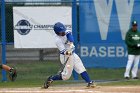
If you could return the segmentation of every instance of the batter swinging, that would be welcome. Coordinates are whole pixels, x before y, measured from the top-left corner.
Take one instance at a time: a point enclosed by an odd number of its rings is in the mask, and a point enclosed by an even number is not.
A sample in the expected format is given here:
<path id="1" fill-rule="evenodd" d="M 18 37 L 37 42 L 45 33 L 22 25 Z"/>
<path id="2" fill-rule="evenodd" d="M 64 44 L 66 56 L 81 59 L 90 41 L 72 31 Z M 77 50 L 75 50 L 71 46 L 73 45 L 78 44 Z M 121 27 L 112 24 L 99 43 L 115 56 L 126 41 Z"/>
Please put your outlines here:
<path id="1" fill-rule="evenodd" d="M 51 76 L 46 80 L 44 84 L 44 88 L 48 88 L 53 81 L 58 80 L 68 80 L 70 77 L 72 73 L 73 69 L 79 74 L 80 74 L 82 78 L 86 81 L 87 85 L 87 87 L 95 87 L 95 85 L 91 79 L 90 79 L 86 70 L 81 60 L 78 55 L 74 52 L 75 48 L 74 43 L 73 45 L 74 40 L 72 34 L 72 32 L 68 30 L 66 30 L 66 28 L 62 23 L 58 22 L 54 25 L 54 32 L 56 33 L 55 36 L 54 35 L 56 45 L 60 51 L 60 60 L 63 65 L 66 61 L 67 59 L 67 62 L 62 72 L 58 74 L 57 75 Z"/>

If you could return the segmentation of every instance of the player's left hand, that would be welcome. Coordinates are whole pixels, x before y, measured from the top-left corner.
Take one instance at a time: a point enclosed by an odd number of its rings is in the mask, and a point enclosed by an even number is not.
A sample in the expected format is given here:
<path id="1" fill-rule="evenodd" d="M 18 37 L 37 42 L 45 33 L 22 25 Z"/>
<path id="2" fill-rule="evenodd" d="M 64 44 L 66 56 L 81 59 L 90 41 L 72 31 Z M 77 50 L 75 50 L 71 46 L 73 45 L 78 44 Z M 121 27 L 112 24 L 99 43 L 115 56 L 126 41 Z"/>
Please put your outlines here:
<path id="1" fill-rule="evenodd" d="M 15 81 L 17 77 L 17 73 L 16 68 L 11 68 L 9 72 L 9 78 L 11 81 Z"/>

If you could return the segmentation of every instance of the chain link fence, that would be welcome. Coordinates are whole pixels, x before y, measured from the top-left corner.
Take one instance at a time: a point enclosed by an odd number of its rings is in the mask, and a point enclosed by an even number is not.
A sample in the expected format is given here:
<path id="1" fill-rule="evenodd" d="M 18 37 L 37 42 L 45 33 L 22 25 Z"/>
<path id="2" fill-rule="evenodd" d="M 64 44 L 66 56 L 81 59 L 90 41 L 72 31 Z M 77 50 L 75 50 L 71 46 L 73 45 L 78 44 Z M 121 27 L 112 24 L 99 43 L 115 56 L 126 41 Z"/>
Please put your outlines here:
<path id="1" fill-rule="evenodd" d="M 31 83 L 36 82 L 41 82 L 46 79 L 46 77 L 50 75 L 51 74 L 56 74 L 60 66 L 59 57 L 59 53 L 58 49 L 54 48 L 45 49 L 33 48 L 19 49 L 21 48 L 14 48 L 14 39 L 13 16 L 13 7 L 16 6 L 22 6 L 26 7 L 33 6 L 37 7 L 46 6 L 72 6 L 72 0 L 6 0 L 6 9 L 5 7 L 6 13 L 6 43 L 7 41 L 6 50 L 6 56 L 7 64 L 11 66 L 15 66 L 17 68 L 18 72 L 18 76 L 17 81 L 20 81 L 21 83 L 25 81 L 25 82 L 29 82 L 34 81 Z M 87 69 L 90 74 L 91 79 L 106 79 L 104 80 L 113 79 L 118 79 L 123 78 L 123 75 L 124 69 L 102 69 L 98 69 L 90 68 L 88 69 Z M 0 19 L 0 26 L 1 24 L 1 17 Z M 0 60 L 2 59 L 0 53 Z M 0 28 L 0 30 L 2 33 L 1 29 L 1 25 Z M 79 23 L 79 18 L 77 20 Z M 78 37 L 78 41 L 79 39 L 81 37 Z M 76 28 L 79 30 L 79 27 Z M 1 37 L 1 33 L 0 32 L 0 37 Z M 86 3 L 86 1 L 82 3 Z M 0 12 L 1 14 L 1 10 L 0 8 Z M 79 16 L 79 14 L 76 15 Z M 2 52 L 1 49 L 0 52 Z M 78 6 L 77 8 L 79 9 Z M 78 24 L 77 26 L 79 26 Z M 1 42 L 1 38 L 0 39 Z M 0 47 L 2 47 L 1 45 Z"/>
<path id="2" fill-rule="evenodd" d="M 59 68 L 59 52 L 57 48 L 19 48 L 14 48 L 14 27 L 13 11 L 13 7 L 30 7 L 34 6 L 33 7 L 58 6 L 71 6 L 72 4 L 71 0 L 5 0 L 5 14 L 6 38 L 6 64 L 12 67 L 13 66 L 17 68 L 18 72 L 18 77 L 17 81 L 21 81 L 20 80 L 24 81 L 29 81 L 38 79 L 39 81 L 43 79 L 44 81 L 50 74 L 54 73 L 58 73 L 57 72 Z M 2 46 L 1 44 L 0 57 L 0 62 L 2 59 Z M 0 42 L 2 43 L 2 34 L 0 33 Z M 2 32 L 1 29 L 1 16 L 0 18 L 0 31 L 1 33 Z M 1 4 L 0 6 L 0 16 L 1 14 Z M 0 78 L 2 78 L 1 75 Z M 49 61 L 49 65 L 48 63 Z"/>
<path id="3" fill-rule="evenodd" d="M 15 49 L 13 45 L 14 41 L 13 24 L 13 7 L 16 6 L 33 6 L 37 7 L 44 6 L 71 6 L 71 4 L 70 0 L 6 0 L 6 9 L 5 7 L 6 15 L 6 39 L 7 45 L 6 50 L 7 48 L 6 53 L 6 60 L 25 60 L 23 61 L 30 60 L 37 60 L 41 61 L 46 60 L 58 60 L 59 56 L 58 58 L 58 50 L 56 49 Z M 0 35 L 1 37 L 1 32 Z M 1 29 L 1 25 L 0 27 Z"/>

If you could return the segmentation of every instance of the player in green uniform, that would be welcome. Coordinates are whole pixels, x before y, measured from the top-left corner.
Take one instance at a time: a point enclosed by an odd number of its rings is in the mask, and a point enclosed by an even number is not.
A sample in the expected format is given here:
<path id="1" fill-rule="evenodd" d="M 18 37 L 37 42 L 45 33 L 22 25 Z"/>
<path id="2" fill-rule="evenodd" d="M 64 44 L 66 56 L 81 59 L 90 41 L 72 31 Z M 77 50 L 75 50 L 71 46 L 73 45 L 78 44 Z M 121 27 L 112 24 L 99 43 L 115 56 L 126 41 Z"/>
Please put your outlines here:
<path id="1" fill-rule="evenodd" d="M 138 24 L 137 25 L 137 21 L 133 21 L 132 24 L 132 28 L 130 28 L 126 34 L 125 40 L 126 46 L 127 44 L 128 55 L 128 59 L 126 67 L 126 70 L 124 74 L 125 79 L 130 79 L 130 75 L 128 74 L 130 74 L 130 70 L 131 70 L 132 76 L 133 79 L 138 79 L 137 73 L 138 69 L 138 67 L 140 59 L 140 33 L 137 28 Z M 132 65 L 133 65 L 132 71 L 131 69 Z"/>

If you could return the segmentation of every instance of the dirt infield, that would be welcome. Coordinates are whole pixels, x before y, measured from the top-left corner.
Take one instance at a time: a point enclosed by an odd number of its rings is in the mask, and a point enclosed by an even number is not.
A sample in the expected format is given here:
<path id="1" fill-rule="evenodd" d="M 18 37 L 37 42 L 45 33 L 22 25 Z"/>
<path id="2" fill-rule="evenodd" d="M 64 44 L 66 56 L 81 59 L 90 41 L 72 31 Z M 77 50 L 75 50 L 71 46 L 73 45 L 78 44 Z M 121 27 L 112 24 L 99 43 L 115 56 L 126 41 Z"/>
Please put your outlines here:
<path id="1" fill-rule="evenodd" d="M 60 86 L 59 87 L 57 86 L 52 86 L 54 87 L 49 87 L 49 89 L 41 89 L 40 87 L 28 88 L 0 88 L 0 93 L 140 93 L 140 86 L 98 86 L 94 88 L 87 88 L 83 86 L 78 86 L 74 87 L 76 86 L 72 86 L 66 87 L 68 86 L 62 86 L 64 87 Z"/>

